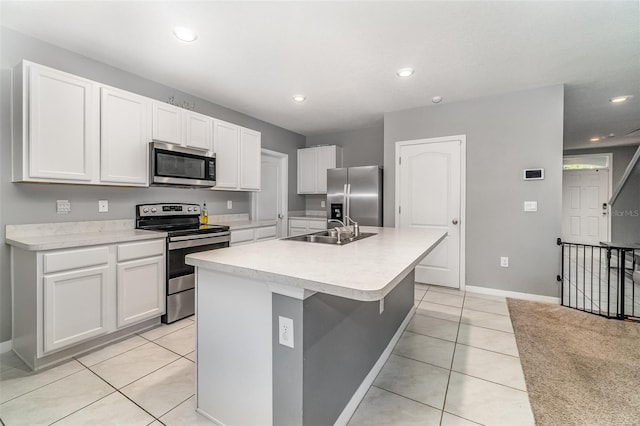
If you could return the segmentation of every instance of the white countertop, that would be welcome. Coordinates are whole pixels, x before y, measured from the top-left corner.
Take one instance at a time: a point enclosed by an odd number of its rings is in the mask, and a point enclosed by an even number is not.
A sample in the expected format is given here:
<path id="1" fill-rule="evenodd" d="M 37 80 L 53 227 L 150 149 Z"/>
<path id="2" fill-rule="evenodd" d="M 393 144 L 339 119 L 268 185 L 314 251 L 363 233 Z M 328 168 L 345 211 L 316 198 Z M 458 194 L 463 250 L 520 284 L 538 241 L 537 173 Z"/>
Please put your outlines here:
<path id="1" fill-rule="evenodd" d="M 296 215 L 294 216 L 289 216 L 289 219 L 310 220 L 322 221 L 326 221 L 327 220 L 326 216 L 308 215 Z"/>
<path id="2" fill-rule="evenodd" d="M 285 285 L 362 301 L 380 300 L 387 294 L 447 235 L 445 231 L 434 230 L 361 227 L 361 232 L 376 232 L 376 235 L 341 246 L 295 241 L 275 240 L 187 255 L 187 263 L 196 267 L 242 276 L 269 283 Z"/>
<path id="3" fill-rule="evenodd" d="M 133 228 L 133 221 L 126 220 L 118 221 L 97 221 L 35 224 L 21 225 L 6 225 L 6 243 L 15 247 L 30 251 L 38 251 L 108 244 L 162 238 L 166 238 L 167 233 L 163 232 L 139 230 Z"/>
<path id="4" fill-rule="evenodd" d="M 219 221 L 214 224 L 229 226 L 230 231 L 245 229 L 257 228 L 261 227 L 270 226 L 275 226 L 277 222 L 276 220 L 236 220 L 232 221 Z"/>

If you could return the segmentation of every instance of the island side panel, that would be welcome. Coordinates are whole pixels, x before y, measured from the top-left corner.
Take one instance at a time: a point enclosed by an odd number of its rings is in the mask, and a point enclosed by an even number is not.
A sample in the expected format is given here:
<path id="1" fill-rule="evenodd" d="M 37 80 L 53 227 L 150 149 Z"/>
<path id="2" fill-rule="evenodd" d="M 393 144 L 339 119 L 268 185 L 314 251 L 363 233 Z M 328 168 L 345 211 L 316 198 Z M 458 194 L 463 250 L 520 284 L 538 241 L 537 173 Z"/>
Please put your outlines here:
<path id="1" fill-rule="evenodd" d="M 232 425 L 272 425 L 272 365 L 271 292 L 264 283 L 245 278 L 196 267 L 196 322 L 197 376 L 196 388 L 197 410 L 221 424 Z"/>
<path id="2" fill-rule="evenodd" d="M 273 293 L 272 298 L 273 372 L 273 425 L 301 425 L 303 421 L 303 323 L 303 301 L 301 300 L 279 294 Z M 279 344 L 279 316 L 292 319 L 294 328 L 294 348 Z"/>
<path id="3" fill-rule="evenodd" d="M 384 310 L 380 315 L 380 302 L 363 302 L 320 293 L 308 298 L 304 302 L 303 326 L 304 330 L 303 401 L 303 425 L 334 424 L 353 395 L 381 355 L 414 305 L 414 273 L 413 271 L 385 297 Z"/>

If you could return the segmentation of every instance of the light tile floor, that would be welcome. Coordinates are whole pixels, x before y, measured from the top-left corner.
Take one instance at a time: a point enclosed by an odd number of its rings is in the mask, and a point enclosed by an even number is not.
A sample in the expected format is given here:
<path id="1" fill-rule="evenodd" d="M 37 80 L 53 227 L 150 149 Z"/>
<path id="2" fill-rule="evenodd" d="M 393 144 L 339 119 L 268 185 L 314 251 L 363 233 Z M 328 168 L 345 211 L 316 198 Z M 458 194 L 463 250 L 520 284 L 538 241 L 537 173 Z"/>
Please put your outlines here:
<path id="1" fill-rule="evenodd" d="M 416 313 L 393 352 L 350 421 L 349 425 L 527 425 L 534 424 L 512 327 L 505 299 L 433 286 L 417 285 L 415 293 Z M 20 360 L 10 353 L 0 355 L 0 418 L 5 426 L 24 425 L 211 425 L 209 421 L 195 412 L 194 383 L 194 325 L 192 317 L 169 325 L 163 325 L 37 374 L 29 373 Z"/>
<path id="2" fill-rule="evenodd" d="M 370 425 L 505 425 L 514 426 L 535 425 L 529 402 L 515 338 L 505 298 L 462 292 L 454 289 L 416 284 L 415 292 L 416 314 L 401 337 L 393 352 L 349 422 L 351 426 Z"/>

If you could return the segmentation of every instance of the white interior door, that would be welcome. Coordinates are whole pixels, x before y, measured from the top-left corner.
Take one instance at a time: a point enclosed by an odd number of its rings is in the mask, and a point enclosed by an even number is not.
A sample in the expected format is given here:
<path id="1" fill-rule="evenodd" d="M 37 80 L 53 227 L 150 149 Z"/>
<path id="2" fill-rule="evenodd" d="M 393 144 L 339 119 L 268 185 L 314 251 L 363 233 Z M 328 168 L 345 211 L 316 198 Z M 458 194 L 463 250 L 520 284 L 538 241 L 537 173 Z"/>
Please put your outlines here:
<path id="1" fill-rule="evenodd" d="M 448 236 L 416 267 L 415 278 L 417 282 L 433 284 L 457 288 L 461 287 L 461 216 L 463 172 L 462 161 L 463 137 L 452 137 L 403 142 L 399 142 L 396 152 L 399 157 L 396 175 L 396 225 L 402 228 L 420 228 L 444 230 L 448 232 Z"/>
<path id="2" fill-rule="evenodd" d="M 610 196 L 609 191 L 609 169 L 595 169 L 593 170 L 568 170 L 563 172 L 563 215 L 562 240 L 569 242 L 598 245 L 602 241 L 609 241 L 609 234 L 608 201 Z"/>
<path id="3" fill-rule="evenodd" d="M 281 238 L 286 236 L 287 211 L 288 199 L 287 155 L 267 150 L 262 150 L 261 163 L 261 188 L 260 192 L 255 193 L 255 218 L 258 220 L 276 220 L 277 226 L 277 238 Z"/>

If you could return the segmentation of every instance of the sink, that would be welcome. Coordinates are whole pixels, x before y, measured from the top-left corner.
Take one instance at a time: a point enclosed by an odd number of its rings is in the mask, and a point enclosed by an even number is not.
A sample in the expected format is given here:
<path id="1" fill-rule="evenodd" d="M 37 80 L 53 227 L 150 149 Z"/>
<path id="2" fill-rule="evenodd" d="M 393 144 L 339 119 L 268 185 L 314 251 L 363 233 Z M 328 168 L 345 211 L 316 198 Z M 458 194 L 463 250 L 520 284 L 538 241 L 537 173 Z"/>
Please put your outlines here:
<path id="1" fill-rule="evenodd" d="M 301 235 L 285 238 L 283 240 L 299 241 L 306 242 L 329 244 L 340 245 L 344 245 L 354 241 L 357 241 L 377 234 L 371 233 L 363 232 L 357 237 L 352 237 L 350 238 L 344 237 L 339 244 L 338 241 L 337 234 L 335 230 L 327 230 L 309 234 Z"/>

